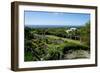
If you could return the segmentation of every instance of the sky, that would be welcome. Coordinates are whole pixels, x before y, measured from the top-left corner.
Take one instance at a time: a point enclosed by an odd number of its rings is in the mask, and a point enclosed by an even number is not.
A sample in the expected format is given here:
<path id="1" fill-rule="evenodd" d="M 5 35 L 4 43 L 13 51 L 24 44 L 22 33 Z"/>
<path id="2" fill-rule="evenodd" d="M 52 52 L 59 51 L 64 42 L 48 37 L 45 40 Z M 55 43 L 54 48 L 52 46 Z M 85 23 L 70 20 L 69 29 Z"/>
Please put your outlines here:
<path id="1" fill-rule="evenodd" d="M 24 16 L 25 14 L 24 19 L 25 26 L 26 25 L 67 25 L 78 26 L 82 26 L 86 24 L 84 23 L 87 23 L 90 19 L 90 14 L 80 13 L 74 13 L 60 12 L 46 12 L 40 11 L 42 12 L 38 11 L 24 11 Z"/>

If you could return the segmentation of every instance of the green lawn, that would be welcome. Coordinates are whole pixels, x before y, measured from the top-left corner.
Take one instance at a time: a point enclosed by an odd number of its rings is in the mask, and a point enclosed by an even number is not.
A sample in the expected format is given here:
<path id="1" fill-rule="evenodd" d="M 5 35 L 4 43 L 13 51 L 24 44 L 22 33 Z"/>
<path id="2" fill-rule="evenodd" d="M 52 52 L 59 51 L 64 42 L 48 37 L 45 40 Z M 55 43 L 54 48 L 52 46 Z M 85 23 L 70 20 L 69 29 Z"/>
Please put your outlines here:
<path id="1" fill-rule="evenodd" d="M 45 35 L 48 37 L 54 39 L 61 39 L 65 41 L 72 42 L 73 43 L 82 45 L 83 43 L 78 40 L 74 40 L 66 38 L 64 38 L 52 35 Z"/>

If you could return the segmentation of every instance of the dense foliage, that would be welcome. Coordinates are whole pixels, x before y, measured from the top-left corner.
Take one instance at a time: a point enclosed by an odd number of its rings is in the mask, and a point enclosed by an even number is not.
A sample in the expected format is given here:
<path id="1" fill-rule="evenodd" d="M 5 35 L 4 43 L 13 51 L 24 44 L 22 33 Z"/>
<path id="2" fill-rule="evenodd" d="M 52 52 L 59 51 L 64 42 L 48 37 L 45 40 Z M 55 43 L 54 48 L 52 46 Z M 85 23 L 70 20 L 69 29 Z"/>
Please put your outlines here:
<path id="1" fill-rule="evenodd" d="M 81 27 L 79 27 L 75 30 L 69 32 L 65 32 L 71 28 L 43 28 L 45 29 L 41 28 L 37 29 L 33 28 L 25 27 L 25 45 L 24 43 L 25 47 L 25 52 L 24 50 L 25 54 L 24 59 L 26 61 L 35 61 L 50 60 L 57 60 L 68 59 L 64 56 L 68 53 L 70 52 L 68 51 L 84 50 L 89 51 L 90 49 L 90 23 L 86 23 L 86 25 Z"/>

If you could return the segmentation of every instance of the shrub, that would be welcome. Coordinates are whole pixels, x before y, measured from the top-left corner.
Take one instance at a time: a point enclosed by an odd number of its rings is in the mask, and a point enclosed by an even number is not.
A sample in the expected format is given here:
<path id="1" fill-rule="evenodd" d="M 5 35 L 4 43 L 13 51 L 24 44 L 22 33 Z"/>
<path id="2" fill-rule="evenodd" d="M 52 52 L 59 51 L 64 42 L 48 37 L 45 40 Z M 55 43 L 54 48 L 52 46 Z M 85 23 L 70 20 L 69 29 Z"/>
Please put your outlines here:
<path id="1" fill-rule="evenodd" d="M 68 51 L 69 50 L 80 50 L 78 49 L 86 50 L 90 50 L 90 48 L 88 46 L 79 44 L 71 43 L 67 43 L 64 47 L 64 52 Z"/>

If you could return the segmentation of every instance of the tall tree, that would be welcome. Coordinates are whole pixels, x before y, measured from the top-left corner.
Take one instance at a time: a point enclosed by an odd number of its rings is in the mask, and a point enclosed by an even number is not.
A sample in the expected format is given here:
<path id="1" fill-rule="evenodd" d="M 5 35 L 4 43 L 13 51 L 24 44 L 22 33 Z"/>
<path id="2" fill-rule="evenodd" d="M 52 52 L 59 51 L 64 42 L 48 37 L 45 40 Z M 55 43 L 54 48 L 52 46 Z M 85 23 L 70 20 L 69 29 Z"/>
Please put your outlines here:
<path id="1" fill-rule="evenodd" d="M 86 23 L 85 26 L 80 29 L 80 31 L 81 41 L 85 43 L 85 44 L 89 46 L 90 44 L 90 21 Z"/>

